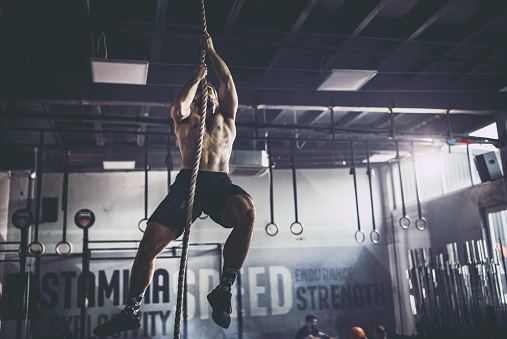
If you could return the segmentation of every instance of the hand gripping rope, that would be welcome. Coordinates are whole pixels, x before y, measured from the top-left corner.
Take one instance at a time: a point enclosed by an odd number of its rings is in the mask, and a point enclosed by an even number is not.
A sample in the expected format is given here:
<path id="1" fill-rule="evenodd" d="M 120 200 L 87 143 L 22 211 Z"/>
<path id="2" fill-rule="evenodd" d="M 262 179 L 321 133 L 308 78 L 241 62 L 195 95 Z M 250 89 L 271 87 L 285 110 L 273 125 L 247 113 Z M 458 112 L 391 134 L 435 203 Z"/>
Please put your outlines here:
<path id="1" fill-rule="evenodd" d="M 196 183 L 201 157 L 206 115 L 206 111 L 208 99 L 207 83 L 206 78 L 203 78 L 200 85 L 202 90 L 201 122 L 197 146 L 191 179 L 185 227 L 180 264 L 180 268 L 178 282 L 178 290 L 176 312 L 175 316 L 174 339 L 180 339 L 180 330 L 182 309 L 186 269 L 190 234 L 190 230 L 192 222 L 194 200 Z M 201 14 L 202 28 L 203 34 L 207 32 L 205 9 L 204 0 L 201 0 Z M 205 49 L 201 47 L 200 63 L 204 63 L 206 54 Z"/>

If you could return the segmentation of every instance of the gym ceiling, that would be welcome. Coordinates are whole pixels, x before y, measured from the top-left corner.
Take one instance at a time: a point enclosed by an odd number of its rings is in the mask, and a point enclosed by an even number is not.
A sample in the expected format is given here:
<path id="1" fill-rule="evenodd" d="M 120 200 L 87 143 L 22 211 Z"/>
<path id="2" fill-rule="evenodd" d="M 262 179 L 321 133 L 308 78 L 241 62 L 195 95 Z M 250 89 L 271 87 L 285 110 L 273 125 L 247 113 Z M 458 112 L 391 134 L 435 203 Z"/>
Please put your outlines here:
<path id="1" fill-rule="evenodd" d="M 229 66 L 236 82 L 240 103 L 237 118 L 238 136 L 233 150 L 262 151 L 270 138 L 273 158 L 278 169 L 290 166 L 291 140 L 295 140 L 296 163 L 299 168 L 325 168 L 350 166 L 350 140 L 354 141 L 356 162 L 364 160 L 367 140 L 372 154 L 393 152 L 397 140 L 402 151 L 408 149 L 409 142 L 432 146 L 444 145 L 446 139 L 460 140 L 476 129 L 486 126 L 507 110 L 507 0 L 209 0 L 205 2 L 208 30 L 219 53 Z M 102 160 L 136 160 L 136 169 L 143 169 L 146 149 L 151 169 L 178 167 L 178 149 L 169 112 L 175 93 L 189 78 L 200 56 L 201 4 L 199 0 L 85 0 L 81 1 L 57 0 L 0 0 L 0 130 L 1 170 L 28 169 L 34 166 L 34 148 L 44 144 L 44 170 L 61 172 L 68 144 L 72 171 L 102 171 Z M 92 82 L 91 59 L 104 59 L 106 51 L 108 60 L 148 61 L 149 65 L 146 85 L 96 83 Z M 374 76 L 357 90 L 324 91 L 318 89 L 335 70 L 374 70 Z M 207 80 L 218 84 L 211 67 Z M 474 138 L 470 142 L 485 142 Z"/>

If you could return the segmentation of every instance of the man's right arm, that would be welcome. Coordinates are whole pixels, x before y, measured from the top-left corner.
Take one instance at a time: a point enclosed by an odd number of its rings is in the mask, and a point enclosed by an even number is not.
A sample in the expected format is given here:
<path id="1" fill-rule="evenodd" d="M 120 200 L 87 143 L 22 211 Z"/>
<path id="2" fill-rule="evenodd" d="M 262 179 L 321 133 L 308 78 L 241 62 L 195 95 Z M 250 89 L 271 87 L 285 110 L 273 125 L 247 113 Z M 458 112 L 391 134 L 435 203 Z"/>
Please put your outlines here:
<path id="1" fill-rule="evenodd" d="M 174 100 L 171 110 L 171 117 L 175 123 L 180 122 L 185 119 L 190 115 L 190 107 L 194 98 L 199 85 L 201 80 L 207 75 L 207 66 L 203 63 L 197 65 L 191 78 L 178 92 Z"/>

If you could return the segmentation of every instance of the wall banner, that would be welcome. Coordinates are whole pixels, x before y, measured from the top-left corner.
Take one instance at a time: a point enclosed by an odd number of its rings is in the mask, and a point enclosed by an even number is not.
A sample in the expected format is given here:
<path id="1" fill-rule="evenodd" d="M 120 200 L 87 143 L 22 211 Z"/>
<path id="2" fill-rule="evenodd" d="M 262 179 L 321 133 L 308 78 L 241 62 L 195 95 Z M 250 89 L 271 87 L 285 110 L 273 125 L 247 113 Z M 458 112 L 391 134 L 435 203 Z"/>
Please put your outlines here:
<path id="1" fill-rule="evenodd" d="M 231 327 L 227 331 L 214 324 L 206 296 L 219 282 L 219 251 L 190 247 L 187 275 L 187 308 L 188 338 L 237 338 L 240 329 L 244 338 L 293 338 L 300 327 L 304 326 L 304 318 L 308 313 L 317 316 L 319 330 L 336 337 L 345 338 L 348 329 L 354 326 L 361 326 L 370 335 L 373 324 L 381 324 L 389 328 L 394 328 L 393 303 L 389 273 L 374 255 L 364 247 L 252 249 L 241 272 L 242 328 L 238 325 L 237 295 L 239 285 L 233 287 L 233 311 Z M 32 313 L 31 328 L 33 338 L 78 338 L 80 325 L 79 291 L 82 279 L 80 258 L 56 257 L 43 257 L 41 261 L 39 312 Z M 179 263 L 179 258 L 158 258 L 153 281 L 146 294 L 142 307 L 142 325 L 140 329 L 119 334 L 114 338 L 173 338 L 173 333 Z M 126 298 L 130 267 L 133 259 L 126 257 L 113 260 L 92 260 L 90 264 L 90 278 L 92 283 L 89 289 L 86 322 L 86 338 L 95 338 L 92 333 L 94 327 L 106 321 L 122 309 Z M 15 333 L 15 321 L 4 321 L 2 325 L 1 337 L 12 337 Z"/>

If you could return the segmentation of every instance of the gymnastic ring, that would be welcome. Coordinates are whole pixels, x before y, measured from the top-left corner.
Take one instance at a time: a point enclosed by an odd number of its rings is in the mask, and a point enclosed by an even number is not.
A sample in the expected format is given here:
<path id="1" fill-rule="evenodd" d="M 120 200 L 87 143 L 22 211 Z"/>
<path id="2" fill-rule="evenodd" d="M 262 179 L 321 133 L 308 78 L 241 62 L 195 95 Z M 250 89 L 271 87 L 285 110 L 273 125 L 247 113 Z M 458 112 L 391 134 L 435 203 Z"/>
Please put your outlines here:
<path id="1" fill-rule="evenodd" d="M 43 255 L 45 251 L 45 247 L 43 243 L 39 241 L 33 241 L 35 242 L 31 242 L 27 247 L 27 251 L 29 255 L 35 257 L 39 257 Z M 39 252 L 34 252 L 32 248 L 34 245 L 38 245 L 41 247 L 41 251 Z"/>
<path id="2" fill-rule="evenodd" d="M 267 224 L 265 228 L 266 231 L 269 236 L 274 236 L 278 233 L 279 229 L 279 228 L 277 224 L 273 222 L 271 222 Z"/>
<path id="3" fill-rule="evenodd" d="M 359 230 L 355 232 L 355 238 L 356 242 L 360 244 L 364 242 L 365 238 L 365 233 L 360 230 Z M 358 238 L 358 234 L 362 235 L 362 237 L 360 238 Z"/>
<path id="4" fill-rule="evenodd" d="M 399 220 L 399 224 L 401 228 L 406 229 L 411 225 L 411 220 L 408 216 L 404 215 L 406 216 L 402 216 Z M 406 224 L 404 223 L 405 219 L 408 223 Z"/>
<path id="5" fill-rule="evenodd" d="M 290 229 L 291 233 L 293 233 L 295 235 L 299 235 L 303 232 L 304 228 L 302 223 L 296 221 L 291 224 Z M 301 229 L 299 232 L 295 232 L 294 230 L 294 226 L 295 226 L 298 225 L 302 228 Z"/>
<path id="6" fill-rule="evenodd" d="M 73 248 L 72 244 L 68 241 L 64 241 L 62 240 L 56 244 L 55 249 L 56 253 L 61 256 L 67 256 L 71 254 L 72 254 Z M 61 251 L 60 248 L 62 245 L 66 245 L 69 247 L 68 251 L 64 252 Z"/>
<path id="7" fill-rule="evenodd" d="M 415 226 L 418 230 L 423 231 L 427 228 L 428 223 L 426 219 L 423 216 L 415 221 Z M 424 225 L 420 226 L 419 227 L 420 222 Z"/>
<path id="8" fill-rule="evenodd" d="M 199 217 L 199 219 L 204 220 L 208 218 L 209 216 L 206 214 L 201 214 Z"/>
<path id="9" fill-rule="evenodd" d="M 144 233 L 146 229 L 146 228 L 145 226 L 144 230 L 142 226 L 143 222 L 146 222 L 147 225 L 148 219 L 144 218 L 140 220 L 138 224 L 138 227 L 140 231 Z"/>
<path id="10" fill-rule="evenodd" d="M 379 243 L 379 242 L 381 238 L 380 232 L 376 229 L 374 230 L 372 230 L 370 234 L 370 238 L 371 242 L 375 244 Z M 374 234 L 376 234 L 376 237 L 374 237 Z"/>

